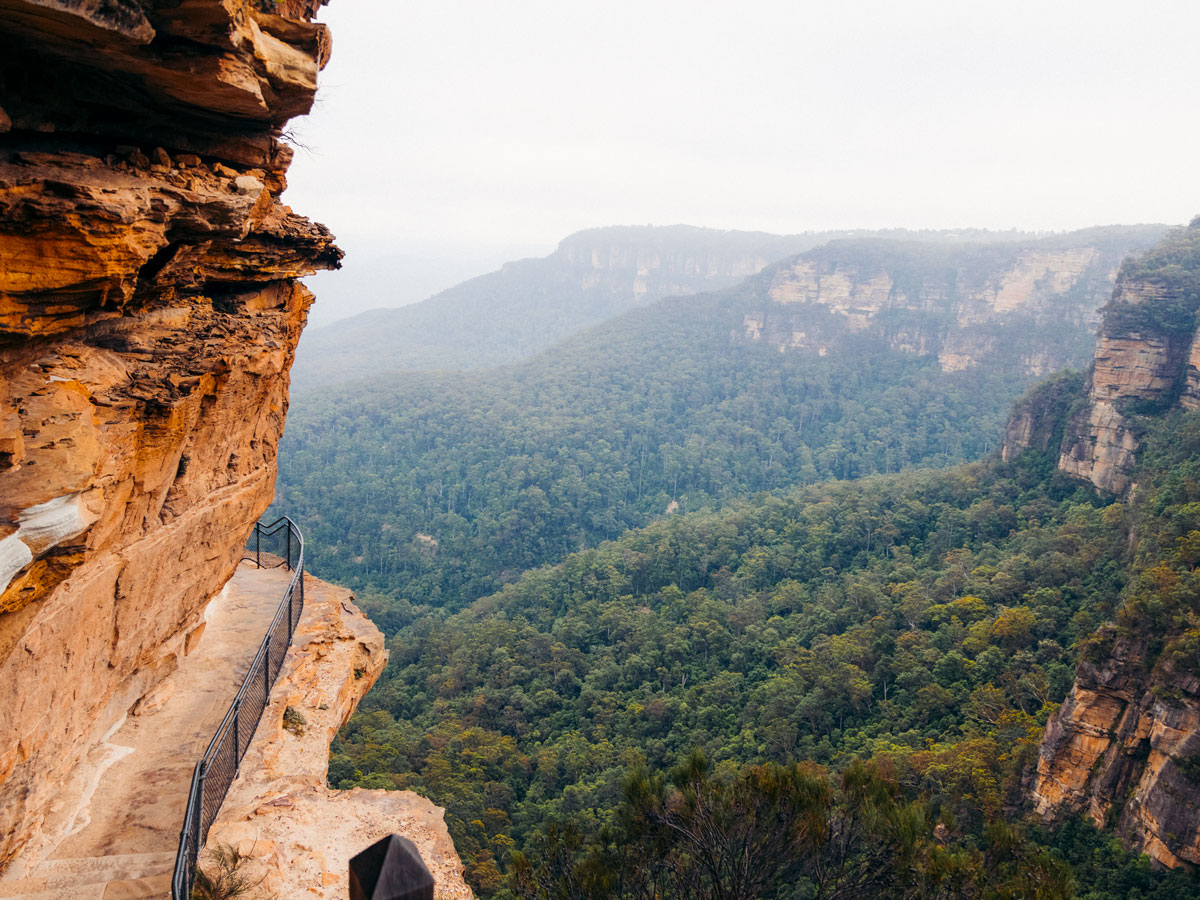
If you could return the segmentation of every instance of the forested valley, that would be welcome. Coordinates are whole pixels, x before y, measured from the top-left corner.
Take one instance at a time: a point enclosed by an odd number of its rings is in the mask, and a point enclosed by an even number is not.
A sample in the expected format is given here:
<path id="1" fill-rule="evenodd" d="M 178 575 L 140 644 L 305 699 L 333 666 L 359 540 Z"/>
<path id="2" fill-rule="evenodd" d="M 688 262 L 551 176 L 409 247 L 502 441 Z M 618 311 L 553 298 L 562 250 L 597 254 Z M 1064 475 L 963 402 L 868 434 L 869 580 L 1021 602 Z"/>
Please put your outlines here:
<path id="1" fill-rule="evenodd" d="M 825 823 L 799 839 L 793 894 L 776 885 L 775 896 L 919 896 L 891 888 L 911 866 L 932 896 L 1191 897 L 1197 883 L 1186 875 L 1157 876 L 1112 838 L 1078 822 L 1056 831 L 1020 824 L 1023 788 L 1048 714 L 1070 688 L 1076 655 L 1105 650 L 1096 627 L 1115 616 L 1118 627 L 1144 629 L 1150 614 L 1166 638 L 1160 652 L 1186 654 L 1195 629 L 1194 512 L 1200 493 L 1200 415 L 1176 415 L 1158 427 L 1141 477 L 1148 488 L 1134 504 L 1107 501 L 1054 472 L 1049 460 L 1031 452 L 1014 464 L 976 463 L 941 473 L 902 474 L 818 485 L 722 511 L 668 519 L 534 572 L 456 615 L 406 603 L 392 604 L 392 665 L 334 748 L 329 773 L 332 784 L 415 789 L 446 806 L 453 835 L 477 890 L 499 896 L 562 896 L 553 885 L 576 882 L 582 896 L 651 896 L 643 883 L 676 848 L 664 820 L 668 771 L 728 828 L 742 782 L 765 779 L 786 795 L 818 793 L 804 813 Z M 837 876 L 816 871 L 835 851 L 847 855 Z M 787 829 L 765 844 L 767 857 L 788 848 Z M 507 884 L 502 874 L 514 849 L 523 850 Z"/>
<path id="2" fill-rule="evenodd" d="M 942 373 L 936 359 L 890 352 L 872 337 L 849 338 L 845 353 L 830 358 L 730 340 L 730 322 L 740 321 L 746 300 L 736 293 L 665 302 L 583 334 L 528 364 L 481 373 L 414 373 L 350 383 L 306 401 L 296 411 L 282 455 L 277 505 L 303 517 L 312 542 L 312 570 L 357 589 L 453 609 L 495 590 L 524 570 L 605 540 L 666 513 L 693 511 L 720 500 L 833 478 L 846 479 L 918 466 L 943 466 L 980 457 L 996 446 L 1008 406 L 1029 378 L 997 371 Z"/>
<path id="3" fill-rule="evenodd" d="M 1010 407 L 1034 377 L 1008 364 L 944 371 L 936 356 L 899 352 L 885 332 L 850 329 L 825 305 L 791 307 L 789 325 L 832 338 L 824 354 L 747 339 L 741 323 L 761 308 L 770 270 L 728 291 L 663 301 L 592 328 L 521 364 L 480 372 L 403 373 L 331 387 L 297 404 L 281 454 L 278 507 L 303 521 L 314 573 L 349 585 L 389 639 L 390 665 L 331 749 L 330 785 L 416 790 L 440 804 L 476 894 L 491 898 L 1057 898 L 1174 900 L 1198 895 L 1200 882 L 1186 871 L 1156 872 L 1112 832 L 1073 815 L 1050 824 L 1029 816 L 1028 794 L 1047 720 L 1070 692 L 1079 660 L 1101 662 L 1122 635 L 1152 636 L 1146 671 L 1161 659 L 1199 679 L 1200 413 L 1128 408 L 1142 442 L 1133 495 L 1116 499 L 1058 471 L 1058 445 L 1087 398 L 1086 376 L 1068 370 L 1041 381 L 1019 406 L 1038 411 L 1043 444 L 1002 461 L 998 451 Z M 1200 296 L 1176 303 L 1193 317 Z"/>

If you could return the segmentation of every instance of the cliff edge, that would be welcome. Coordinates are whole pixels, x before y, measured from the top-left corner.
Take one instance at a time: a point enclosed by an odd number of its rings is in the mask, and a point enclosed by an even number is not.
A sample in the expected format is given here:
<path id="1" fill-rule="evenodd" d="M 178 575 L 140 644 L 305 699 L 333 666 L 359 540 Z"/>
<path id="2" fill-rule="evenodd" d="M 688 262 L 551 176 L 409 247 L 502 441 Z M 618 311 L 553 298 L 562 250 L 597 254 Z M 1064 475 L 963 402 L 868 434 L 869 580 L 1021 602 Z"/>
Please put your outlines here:
<path id="1" fill-rule="evenodd" d="M 203 607 L 232 575 L 249 530 L 273 496 L 276 449 L 287 405 L 288 370 L 312 297 L 295 278 L 337 265 L 341 255 L 327 230 L 293 213 L 279 201 L 292 151 L 279 139 L 289 117 L 308 111 L 331 44 L 325 27 L 311 21 L 316 3 L 284 0 L 270 6 L 237 0 L 0 0 L 0 531 L 0 802 L 0 870 L 36 832 L 66 775 L 133 705 L 170 674 L 194 637 Z"/>
<path id="2" fill-rule="evenodd" d="M 1109 493 L 1122 494 L 1128 490 L 1140 440 L 1137 416 L 1159 414 L 1174 408 L 1200 410 L 1200 332 L 1194 319 L 1200 304 L 1200 217 L 1187 227 L 1175 230 L 1146 254 L 1130 258 L 1121 266 L 1111 300 L 1107 303 L 1086 387 L 1087 400 L 1068 422 L 1059 455 L 1058 468 Z M 1024 448 L 1019 440 L 1006 442 L 1006 458 Z"/>
<path id="3" fill-rule="evenodd" d="M 1072 375 L 1045 382 L 1017 405 L 1006 429 L 1003 458 L 1011 461 L 1027 450 L 1043 454 L 1047 463 L 1116 497 L 1110 515 L 1126 529 L 1132 576 L 1115 623 L 1104 626 L 1086 645 L 1069 694 L 1047 723 L 1031 788 L 1035 811 L 1048 821 L 1082 813 L 1100 827 L 1114 827 L 1125 843 L 1171 868 L 1200 866 L 1200 825 L 1195 812 L 1200 803 L 1200 676 L 1188 651 L 1192 634 L 1184 608 L 1194 598 L 1193 571 L 1176 549 L 1155 547 L 1158 542 L 1180 543 L 1162 529 L 1160 505 L 1175 503 L 1176 524 L 1187 534 L 1195 512 L 1185 504 L 1187 491 L 1170 494 L 1154 481 L 1179 477 L 1139 463 L 1139 454 L 1155 421 L 1176 410 L 1200 410 L 1200 236 L 1200 218 L 1173 232 L 1146 254 L 1125 260 L 1105 312 L 1092 367 L 1082 387 Z M 1177 464 L 1194 452 L 1176 437 L 1171 440 Z M 1174 613 L 1156 612 L 1178 603 Z"/>
<path id="4" fill-rule="evenodd" d="M 446 827 L 443 810 L 411 791 L 331 790 L 326 783 L 330 743 L 384 669 L 388 657 L 382 633 L 359 611 L 350 592 L 306 576 L 304 613 L 268 705 L 236 779 L 209 834 L 208 850 L 224 844 L 249 860 L 249 877 L 259 880 L 264 893 L 281 897 L 310 896 L 327 900 L 348 896 L 348 859 L 382 837 L 397 831 L 414 842 L 434 877 L 436 900 L 468 900 L 473 896 L 462 877 L 462 867 Z M 209 863 L 202 855 L 201 869 Z"/>

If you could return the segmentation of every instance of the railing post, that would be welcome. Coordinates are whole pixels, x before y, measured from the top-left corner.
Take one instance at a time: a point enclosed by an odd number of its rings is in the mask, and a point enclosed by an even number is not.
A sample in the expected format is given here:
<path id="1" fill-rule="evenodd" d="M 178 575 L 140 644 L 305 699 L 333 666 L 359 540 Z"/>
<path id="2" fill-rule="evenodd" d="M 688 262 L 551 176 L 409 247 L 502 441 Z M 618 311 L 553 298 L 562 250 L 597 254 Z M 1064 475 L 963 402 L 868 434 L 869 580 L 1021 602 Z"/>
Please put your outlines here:
<path id="1" fill-rule="evenodd" d="M 255 555 L 256 567 L 261 568 L 260 538 L 261 534 L 261 525 L 257 521 L 255 524 L 255 540 L 256 548 Z"/>
<path id="2" fill-rule="evenodd" d="M 270 641 L 269 636 L 264 646 L 265 647 L 264 660 L 264 697 L 263 708 L 269 705 L 272 682 L 271 678 L 270 651 Z"/>
<path id="3" fill-rule="evenodd" d="M 233 731 L 235 751 L 235 771 L 239 763 L 241 757 L 240 736 L 240 712 L 241 700 L 236 700 L 233 707 L 234 714 L 233 725 Z"/>
<path id="4" fill-rule="evenodd" d="M 193 839 L 193 872 L 195 862 L 198 858 L 203 843 L 202 839 L 203 821 L 205 815 L 204 804 L 205 785 L 207 774 L 207 766 L 203 758 L 198 764 L 199 769 L 197 814 Z"/>
<path id="5" fill-rule="evenodd" d="M 294 568 L 292 564 L 292 536 L 290 524 L 285 524 L 285 528 L 287 539 L 287 551 L 286 556 L 287 566 L 289 570 Z"/>

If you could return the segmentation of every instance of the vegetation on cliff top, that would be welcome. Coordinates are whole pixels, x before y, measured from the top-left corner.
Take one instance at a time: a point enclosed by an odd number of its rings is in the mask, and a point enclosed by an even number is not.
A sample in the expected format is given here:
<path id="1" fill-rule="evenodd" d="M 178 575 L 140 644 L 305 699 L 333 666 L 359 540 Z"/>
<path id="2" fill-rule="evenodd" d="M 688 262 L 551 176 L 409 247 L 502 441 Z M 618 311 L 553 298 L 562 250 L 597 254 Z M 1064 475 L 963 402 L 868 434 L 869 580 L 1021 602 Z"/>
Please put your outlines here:
<path id="1" fill-rule="evenodd" d="M 1180 340 L 1190 338 L 1196 327 L 1196 313 L 1200 306 L 1200 216 L 1184 228 L 1174 229 L 1160 242 L 1144 253 L 1130 257 L 1121 267 L 1114 299 L 1105 307 L 1104 330 L 1107 335 L 1120 336 L 1136 333 L 1168 336 Z M 1152 300 L 1124 300 L 1123 289 L 1142 287 L 1151 294 Z"/>

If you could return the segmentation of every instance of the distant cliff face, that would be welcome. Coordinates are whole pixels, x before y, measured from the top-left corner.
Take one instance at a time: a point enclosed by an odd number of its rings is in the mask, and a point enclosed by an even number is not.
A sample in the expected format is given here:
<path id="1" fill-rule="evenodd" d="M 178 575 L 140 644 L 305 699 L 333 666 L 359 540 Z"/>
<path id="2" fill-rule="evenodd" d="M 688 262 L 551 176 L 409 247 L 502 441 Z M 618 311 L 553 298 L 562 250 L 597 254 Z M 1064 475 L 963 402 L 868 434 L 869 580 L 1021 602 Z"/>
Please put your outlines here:
<path id="1" fill-rule="evenodd" d="M 1200 802 L 1200 784 L 1194 762 L 1200 758 L 1200 679 L 1180 666 L 1178 655 L 1160 652 L 1165 636 L 1131 624 L 1120 630 L 1106 625 L 1076 671 L 1076 680 L 1065 702 L 1050 720 L 1042 741 L 1032 795 L 1036 811 L 1051 821 L 1069 812 L 1084 813 L 1098 825 L 1115 827 L 1126 843 L 1166 866 L 1200 865 L 1200 822 L 1194 813 Z M 1011 460 L 1027 449 L 1053 454 L 1059 469 L 1122 498 L 1127 506 L 1138 503 L 1131 484 L 1139 443 L 1139 419 L 1178 408 L 1200 409 L 1195 318 L 1200 302 L 1200 223 L 1199 219 L 1123 265 L 1103 322 L 1087 384 L 1076 390 L 1062 384 L 1045 384 L 1016 406 L 1007 428 L 1003 456 Z"/>
<path id="2" fill-rule="evenodd" d="M 770 306 L 745 318 L 745 335 L 752 339 L 765 341 L 782 350 L 806 349 L 829 353 L 845 334 L 867 332 L 883 337 L 895 351 L 936 356 L 944 372 L 999 365 L 1035 376 L 1087 361 L 1100 308 L 1109 297 L 1120 261 L 1129 252 L 1149 245 L 1162 233 L 1157 229 L 1112 229 L 1093 230 L 1043 241 L 951 245 L 908 242 L 840 241 L 807 253 L 775 271 L 769 289 Z"/>
<path id="3" fill-rule="evenodd" d="M 1192 273 L 1188 258 L 1200 255 L 1200 219 L 1173 235 L 1143 260 L 1131 261 L 1124 269 L 1108 310 L 1095 353 L 1086 408 L 1071 422 L 1060 460 L 1060 468 L 1114 494 L 1127 490 L 1138 444 L 1136 425 L 1129 420 L 1130 413 L 1163 411 L 1177 405 L 1190 410 L 1200 408 L 1200 345 L 1195 328 L 1195 313 L 1200 304 L 1200 274 Z"/>
<path id="4" fill-rule="evenodd" d="M 340 254 L 327 231 L 278 202 L 292 152 L 277 139 L 287 118 L 308 110 L 330 43 L 324 27 L 311 22 L 312 3 L 283 0 L 269 13 L 250 0 L 127 3 L 116 0 L 0 0 L 0 385 L 0 708 L 0 869 L 36 829 L 63 773 L 143 695 L 171 671 L 198 625 L 200 610 L 231 574 L 248 531 L 273 494 L 276 449 L 287 405 L 287 374 L 311 298 L 295 277 L 338 265 Z"/>
<path id="5" fill-rule="evenodd" d="M 687 295 L 729 287 L 774 262 L 809 248 L 828 236 L 816 235 L 782 236 L 750 232 L 730 232 L 687 226 L 649 227 L 596 228 L 568 236 L 550 256 L 507 263 L 499 270 L 464 282 L 416 304 L 400 308 L 373 310 L 307 334 L 293 375 L 296 391 L 392 371 L 483 368 L 509 363 L 534 355 L 563 338 L 606 319 L 670 296 Z"/>
<path id="6" fill-rule="evenodd" d="M 605 288 L 630 299 L 612 311 L 617 312 L 631 304 L 639 305 L 667 297 L 687 295 L 728 286 L 760 271 L 772 262 L 812 245 L 818 239 L 813 236 L 778 236 L 758 233 L 722 232 L 684 226 L 664 228 L 603 228 L 578 233 L 564 240 L 551 258 L 578 272 L 579 281 L 584 291 Z"/>

